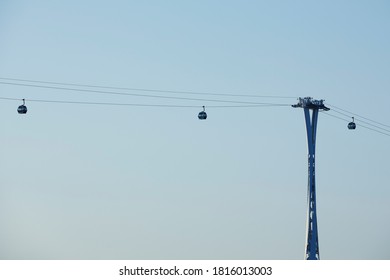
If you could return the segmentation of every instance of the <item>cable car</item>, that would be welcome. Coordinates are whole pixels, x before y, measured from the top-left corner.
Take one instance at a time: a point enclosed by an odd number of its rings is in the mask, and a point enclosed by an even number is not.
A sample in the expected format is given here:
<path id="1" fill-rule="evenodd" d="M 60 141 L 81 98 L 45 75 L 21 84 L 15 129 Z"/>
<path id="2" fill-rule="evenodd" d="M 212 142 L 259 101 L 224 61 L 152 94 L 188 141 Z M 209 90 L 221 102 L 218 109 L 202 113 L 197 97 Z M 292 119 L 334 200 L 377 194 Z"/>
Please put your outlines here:
<path id="1" fill-rule="evenodd" d="M 25 99 L 23 99 L 23 104 L 18 107 L 17 112 L 20 114 L 26 114 L 27 112 L 27 107 L 25 105 Z"/>
<path id="2" fill-rule="evenodd" d="M 354 121 L 354 117 L 352 117 L 352 123 L 351 121 L 348 125 L 348 129 L 349 129 L 351 130 L 356 129 L 356 125 Z"/>
<path id="3" fill-rule="evenodd" d="M 207 113 L 205 111 L 205 106 L 203 106 L 203 111 L 199 112 L 198 117 L 200 120 L 204 120 L 207 119 Z"/>

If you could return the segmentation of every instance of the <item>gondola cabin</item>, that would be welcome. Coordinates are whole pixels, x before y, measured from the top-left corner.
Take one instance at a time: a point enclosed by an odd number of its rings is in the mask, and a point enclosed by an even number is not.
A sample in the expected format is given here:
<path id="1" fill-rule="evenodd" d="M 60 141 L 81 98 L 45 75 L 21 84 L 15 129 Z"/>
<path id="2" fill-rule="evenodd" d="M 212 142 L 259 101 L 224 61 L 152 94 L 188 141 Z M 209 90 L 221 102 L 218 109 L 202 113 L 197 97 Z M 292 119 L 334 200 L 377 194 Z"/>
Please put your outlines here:
<path id="1" fill-rule="evenodd" d="M 27 107 L 25 105 L 25 101 L 23 98 L 23 104 L 18 107 L 17 112 L 20 114 L 26 114 L 27 112 Z"/>
<path id="2" fill-rule="evenodd" d="M 207 113 L 205 111 L 205 106 L 203 106 L 203 111 L 199 112 L 198 117 L 200 120 L 206 120 L 207 118 Z"/>

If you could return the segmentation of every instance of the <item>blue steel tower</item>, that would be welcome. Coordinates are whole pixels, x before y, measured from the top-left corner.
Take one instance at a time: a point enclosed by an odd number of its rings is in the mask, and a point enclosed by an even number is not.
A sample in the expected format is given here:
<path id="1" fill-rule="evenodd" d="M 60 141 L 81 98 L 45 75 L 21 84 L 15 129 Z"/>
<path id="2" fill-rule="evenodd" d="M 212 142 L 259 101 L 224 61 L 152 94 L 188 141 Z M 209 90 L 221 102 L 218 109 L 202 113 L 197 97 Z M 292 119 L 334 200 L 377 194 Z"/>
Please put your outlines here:
<path id="1" fill-rule="evenodd" d="M 329 111 L 329 109 L 323 103 L 324 100 L 315 100 L 310 97 L 306 97 L 304 98 L 299 98 L 298 104 L 292 106 L 296 108 L 303 108 L 305 117 L 306 125 L 308 149 L 308 184 L 307 203 L 308 203 L 306 239 L 305 250 L 305 260 L 320 260 L 318 233 L 317 220 L 315 174 L 315 156 L 316 134 L 318 115 L 319 110 Z M 310 115 L 310 110 L 312 111 L 312 115 Z"/>

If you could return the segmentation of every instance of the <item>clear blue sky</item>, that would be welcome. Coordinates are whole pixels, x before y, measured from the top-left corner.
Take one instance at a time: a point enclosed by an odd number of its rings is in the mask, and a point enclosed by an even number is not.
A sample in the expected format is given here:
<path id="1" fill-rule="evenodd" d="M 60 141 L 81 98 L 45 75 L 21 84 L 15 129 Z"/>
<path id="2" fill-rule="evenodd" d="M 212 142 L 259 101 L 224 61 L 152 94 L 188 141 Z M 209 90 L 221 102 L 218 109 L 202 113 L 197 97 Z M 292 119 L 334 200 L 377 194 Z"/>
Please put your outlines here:
<path id="1" fill-rule="evenodd" d="M 0 259 L 303 259 L 306 224 L 307 148 L 303 110 L 289 107 L 212 108 L 213 102 L 165 100 L 142 97 L 95 94 L 0 84 L 0 97 L 14 98 L 100 102 L 187 105 L 197 107 L 181 108 L 79 105 L 27 102 L 29 112 L 23 116 L 15 113 L 20 101 L 0 100 Z M 0 1 L 0 77 L 111 86 L 168 90 L 263 95 L 292 97 L 283 99 L 272 98 L 222 97 L 229 100 L 294 104 L 299 96 L 310 96 L 362 116 L 389 125 L 390 83 L 390 5 L 387 1 L 30 1 Z M 389 136 L 359 126 L 355 131 L 347 131 L 347 122 L 321 113 L 318 125 L 316 171 L 320 253 L 322 259 L 390 259 L 390 196 L 388 159 L 390 155 Z M 196 116 L 205 104 L 209 118 L 200 122 Z M 184 94 L 168 94 L 177 97 L 190 97 Z M 200 96 L 209 99 L 221 98 L 213 96 Z M 341 118 L 350 118 L 330 111 Z"/>

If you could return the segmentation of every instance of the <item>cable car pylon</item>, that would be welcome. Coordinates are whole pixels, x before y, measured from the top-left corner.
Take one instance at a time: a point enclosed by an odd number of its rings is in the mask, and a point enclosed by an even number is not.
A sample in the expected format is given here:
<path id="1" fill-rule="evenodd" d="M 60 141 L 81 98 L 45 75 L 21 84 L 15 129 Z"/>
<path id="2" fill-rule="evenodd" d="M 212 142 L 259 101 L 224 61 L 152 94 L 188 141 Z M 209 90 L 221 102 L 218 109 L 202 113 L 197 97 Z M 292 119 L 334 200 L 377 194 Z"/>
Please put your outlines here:
<path id="1" fill-rule="evenodd" d="M 305 117 L 307 135 L 308 151 L 308 186 L 307 201 L 308 205 L 307 212 L 307 228 L 306 233 L 305 256 L 306 260 L 320 260 L 317 218 L 316 196 L 315 177 L 315 157 L 316 135 L 318 115 L 319 110 L 328 111 L 329 110 L 323 103 L 324 100 L 315 100 L 310 97 L 306 97 L 304 98 L 299 98 L 298 104 L 291 106 L 295 108 L 303 108 Z M 310 109 L 312 113 L 310 116 Z"/>

